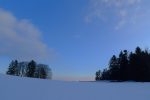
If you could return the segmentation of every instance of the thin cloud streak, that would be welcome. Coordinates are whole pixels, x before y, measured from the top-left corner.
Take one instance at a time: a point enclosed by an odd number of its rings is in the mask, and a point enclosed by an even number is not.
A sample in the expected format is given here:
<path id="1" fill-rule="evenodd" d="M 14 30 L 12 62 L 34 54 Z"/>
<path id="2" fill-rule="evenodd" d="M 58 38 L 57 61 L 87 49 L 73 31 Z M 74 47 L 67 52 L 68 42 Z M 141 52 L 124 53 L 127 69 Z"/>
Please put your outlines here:
<path id="1" fill-rule="evenodd" d="M 143 8 L 142 3 L 145 1 L 143 0 L 90 0 L 89 5 L 89 10 L 87 16 L 85 16 L 85 21 L 88 23 L 90 23 L 95 20 L 101 20 L 99 21 L 109 22 L 111 20 L 115 20 L 115 26 L 113 26 L 116 30 L 120 29 L 126 25 L 129 24 L 133 24 L 133 22 L 137 22 L 137 19 L 135 19 L 136 16 L 136 18 L 140 17 L 141 16 L 142 6 Z M 114 16 L 112 17 L 110 19 L 110 16 Z"/>

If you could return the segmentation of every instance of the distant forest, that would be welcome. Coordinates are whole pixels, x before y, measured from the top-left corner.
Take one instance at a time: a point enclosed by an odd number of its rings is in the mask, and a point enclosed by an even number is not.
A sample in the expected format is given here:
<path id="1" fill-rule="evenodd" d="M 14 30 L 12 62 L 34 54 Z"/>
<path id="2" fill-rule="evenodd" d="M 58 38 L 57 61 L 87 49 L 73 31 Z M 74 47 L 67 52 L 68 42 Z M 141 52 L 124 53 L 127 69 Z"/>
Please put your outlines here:
<path id="1" fill-rule="evenodd" d="M 135 52 L 130 52 L 126 50 L 121 51 L 118 57 L 115 55 L 113 55 L 109 62 L 109 64 L 108 68 L 104 69 L 103 71 L 99 70 L 96 73 L 95 81 L 103 80 L 118 81 L 129 81 L 146 82 L 150 82 L 150 53 L 148 49 L 143 50 L 139 47 L 138 46 L 135 50 Z"/>
<path id="2" fill-rule="evenodd" d="M 48 65 L 40 64 L 38 64 L 33 60 L 29 62 L 19 62 L 16 60 L 14 61 L 12 61 L 9 66 L 7 71 L 6 74 L 11 75 L 25 77 L 39 78 L 44 79 L 52 79 L 52 72 Z"/>

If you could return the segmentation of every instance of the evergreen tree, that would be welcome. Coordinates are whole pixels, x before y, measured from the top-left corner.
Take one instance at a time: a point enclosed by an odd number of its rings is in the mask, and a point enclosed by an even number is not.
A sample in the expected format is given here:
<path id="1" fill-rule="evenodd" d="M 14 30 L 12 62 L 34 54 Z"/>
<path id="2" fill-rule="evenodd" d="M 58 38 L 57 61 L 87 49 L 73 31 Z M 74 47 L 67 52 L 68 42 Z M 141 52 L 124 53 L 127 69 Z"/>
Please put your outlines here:
<path id="1" fill-rule="evenodd" d="M 136 69 L 135 65 L 134 65 L 136 61 L 135 62 L 136 55 L 135 54 L 131 52 L 129 56 L 129 66 L 128 70 L 129 68 L 128 75 L 129 75 L 128 79 L 131 80 L 136 80 L 136 75 L 135 71 Z"/>
<path id="2" fill-rule="evenodd" d="M 110 71 L 108 69 L 104 69 L 103 71 L 100 79 L 103 80 L 110 80 Z"/>
<path id="3" fill-rule="evenodd" d="M 101 80 L 111 80 L 126 81 L 130 80 L 135 81 L 142 81 L 146 82 L 144 81 L 150 82 L 150 54 L 148 50 L 149 49 L 143 50 L 139 47 L 138 47 L 136 48 L 134 53 L 132 52 L 131 51 L 129 55 L 128 56 L 128 52 L 127 50 L 121 51 L 118 58 L 114 55 L 113 56 L 110 61 L 109 64 L 109 69 L 104 69 L 101 76 L 100 77 Z M 97 79 L 97 75 L 96 73 L 96 77 Z"/>
<path id="4" fill-rule="evenodd" d="M 29 62 L 19 62 L 19 64 L 17 60 L 14 61 L 12 61 L 9 66 L 8 69 L 8 71 L 6 71 L 6 74 L 19 76 L 23 77 L 21 76 L 26 77 L 24 76 L 29 77 L 39 78 L 48 79 L 52 79 L 52 72 L 48 65 L 42 64 L 35 64 L 37 63 L 33 60 Z"/>
<path id="5" fill-rule="evenodd" d="M 101 80 L 101 71 L 99 69 L 96 73 L 95 81 L 96 80 Z"/>
<path id="6" fill-rule="evenodd" d="M 110 80 L 120 80 L 120 72 L 119 74 L 120 67 L 118 63 L 118 60 L 116 56 L 114 54 L 109 63 L 109 70 Z"/>
<path id="7" fill-rule="evenodd" d="M 127 50 L 122 51 L 124 52 L 121 51 L 119 56 L 119 60 L 120 72 L 120 78 L 123 82 L 124 81 L 128 80 L 128 65 L 129 67 L 128 62 L 128 54 Z"/>
<path id="8" fill-rule="evenodd" d="M 142 51 L 140 47 L 137 47 L 135 51 L 135 62 L 133 66 L 135 70 L 135 81 L 142 81 L 143 77 L 143 67 L 146 67 L 142 65 L 145 63 L 144 62 L 143 63 L 144 59 L 142 59 Z"/>
<path id="9" fill-rule="evenodd" d="M 18 75 L 18 61 L 16 60 L 14 61 L 12 61 L 9 66 L 8 71 L 7 70 L 6 74 L 11 75 Z"/>
<path id="10" fill-rule="evenodd" d="M 18 61 L 16 60 L 14 61 L 15 71 L 15 75 L 18 76 L 20 75 L 20 69 L 19 71 Z"/>
<path id="11" fill-rule="evenodd" d="M 15 75 L 15 72 L 14 61 L 12 61 L 9 66 L 8 71 L 7 70 L 6 74 L 11 75 Z"/>
<path id="12" fill-rule="evenodd" d="M 29 61 L 28 67 L 26 73 L 27 71 L 26 76 L 29 77 L 34 77 L 36 67 L 36 63 L 33 59 L 30 63 Z"/>

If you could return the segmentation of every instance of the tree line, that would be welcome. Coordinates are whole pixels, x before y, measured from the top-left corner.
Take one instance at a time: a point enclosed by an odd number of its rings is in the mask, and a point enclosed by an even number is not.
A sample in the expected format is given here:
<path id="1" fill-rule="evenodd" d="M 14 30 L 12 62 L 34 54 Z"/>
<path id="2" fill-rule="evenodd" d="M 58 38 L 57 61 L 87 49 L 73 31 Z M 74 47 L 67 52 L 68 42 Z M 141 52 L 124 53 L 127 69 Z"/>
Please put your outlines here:
<path id="1" fill-rule="evenodd" d="M 118 57 L 115 55 L 113 55 L 109 62 L 108 68 L 104 69 L 103 71 L 99 70 L 96 73 L 95 81 L 101 80 L 105 80 L 118 81 L 131 81 L 146 82 L 150 82 L 150 53 L 148 49 L 143 50 L 139 47 L 138 46 L 135 50 L 135 52 L 129 52 L 126 50 L 121 51 Z"/>
<path id="2" fill-rule="evenodd" d="M 25 77 L 39 78 L 46 79 L 51 79 L 52 77 L 52 72 L 48 65 L 41 64 L 37 64 L 34 60 L 32 60 L 29 62 L 19 62 L 16 60 L 14 61 L 13 61 L 10 63 L 7 71 L 6 74 L 11 75 Z"/>

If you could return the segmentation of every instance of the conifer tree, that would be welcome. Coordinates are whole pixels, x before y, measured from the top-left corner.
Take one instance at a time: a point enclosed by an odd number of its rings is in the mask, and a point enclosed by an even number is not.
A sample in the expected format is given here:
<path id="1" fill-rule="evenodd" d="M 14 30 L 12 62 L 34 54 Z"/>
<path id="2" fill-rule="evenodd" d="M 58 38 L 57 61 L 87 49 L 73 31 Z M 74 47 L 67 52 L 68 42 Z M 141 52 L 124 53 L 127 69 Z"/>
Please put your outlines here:
<path id="1" fill-rule="evenodd" d="M 16 60 L 14 61 L 12 61 L 9 66 L 8 71 L 7 70 L 6 74 L 11 75 L 18 75 L 18 61 Z"/>
<path id="2" fill-rule="evenodd" d="M 36 68 L 36 63 L 33 59 L 30 63 L 29 61 L 28 67 L 26 73 L 27 71 L 26 76 L 29 77 L 34 77 L 35 72 Z"/>
<path id="3" fill-rule="evenodd" d="M 101 80 L 101 72 L 102 71 L 98 70 L 95 75 L 96 75 L 95 80 Z"/>
<path id="4" fill-rule="evenodd" d="M 127 50 L 121 51 L 118 58 L 114 55 L 111 59 L 109 63 L 109 68 L 104 70 L 103 70 L 102 74 L 100 78 L 102 80 L 110 80 L 127 81 L 139 81 L 150 82 L 150 53 L 148 49 L 144 50 L 143 50 L 139 47 L 138 46 L 135 50 L 135 52 L 130 52 L 128 56 L 128 52 Z M 96 73 L 96 77 L 97 79 L 97 75 Z"/>

